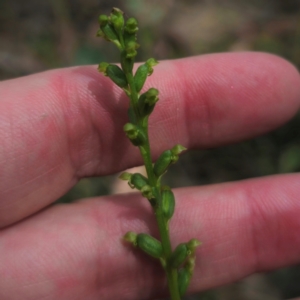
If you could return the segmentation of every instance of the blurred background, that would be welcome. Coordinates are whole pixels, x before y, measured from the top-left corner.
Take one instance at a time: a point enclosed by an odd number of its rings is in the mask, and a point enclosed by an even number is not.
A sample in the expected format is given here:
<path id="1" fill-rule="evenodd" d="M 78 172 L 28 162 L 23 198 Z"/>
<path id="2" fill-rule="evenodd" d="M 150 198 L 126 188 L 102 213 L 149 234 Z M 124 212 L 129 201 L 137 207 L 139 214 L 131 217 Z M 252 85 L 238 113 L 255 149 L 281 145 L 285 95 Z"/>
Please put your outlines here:
<path id="1" fill-rule="evenodd" d="M 257 50 L 278 54 L 300 67 L 300 0 L 164 0 L 125 0 L 121 1 L 87 0 L 0 0 L 0 76 L 2 80 L 30 74 L 48 69 L 87 64 L 96 64 L 102 61 L 116 61 L 118 52 L 112 45 L 94 36 L 98 28 L 97 18 L 100 13 L 108 14 L 113 6 L 121 8 L 128 16 L 136 16 L 140 22 L 139 42 L 142 46 L 139 50 L 138 60 L 144 60 L 150 57 L 160 60 L 214 52 L 227 51 Z M 300 114 L 287 124 L 269 134 L 238 144 L 215 149 L 192 151 L 185 154 L 167 175 L 166 182 L 174 187 L 198 185 L 237 180 L 270 174 L 300 171 Z M 299 299 L 300 295 L 300 265 L 265 274 L 257 274 L 232 285 L 223 287 L 197 295 L 188 296 L 184 299 L 221 300 L 258 300 Z M 119 192 L 123 187 L 119 186 L 116 175 L 106 177 L 82 179 L 76 186 L 58 201 L 63 202 L 70 202 L 80 198 Z"/>

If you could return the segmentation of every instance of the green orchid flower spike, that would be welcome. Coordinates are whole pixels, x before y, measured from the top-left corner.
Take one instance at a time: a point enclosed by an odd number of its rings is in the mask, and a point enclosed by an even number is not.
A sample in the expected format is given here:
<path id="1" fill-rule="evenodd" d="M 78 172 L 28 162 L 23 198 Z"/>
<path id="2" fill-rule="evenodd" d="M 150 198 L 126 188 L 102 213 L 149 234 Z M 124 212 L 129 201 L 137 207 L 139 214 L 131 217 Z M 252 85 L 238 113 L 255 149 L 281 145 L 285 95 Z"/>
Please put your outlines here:
<path id="1" fill-rule="evenodd" d="M 167 277 L 171 300 L 180 300 L 187 289 L 192 276 L 195 264 L 195 249 L 201 244 L 196 238 L 180 244 L 173 250 L 171 246 L 169 231 L 169 223 L 174 214 L 175 206 L 175 197 L 170 187 L 161 185 L 161 178 L 167 171 L 170 165 L 176 162 L 180 154 L 187 149 L 181 145 L 175 145 L 172 149 L 164 151 L 154 164 L 152 161 L 148 133 L 148 120 L 159 99 L 159 91 L 153 87 L 141 93 L 146 80 L 153 72 L 153 67 L 159 63 L 154 58 L 150 58 L 133 73 L 133 67 L 139 45 L 137 41 L 138 23 L 135 18 L 124 19 L 124 14 L 119 8 L 113 8 L 110 15 L 100 15 L 99 20 L 100 29 L 98 30 L 97 35 L 115 44 L 120 51 L 120 66 L 103 62 L 99 64 L 98 70 L 109 78 L 125 92 L 131 102 L 128 112 L 129 121 L 123 127 L 125 134 L 133 145 L 139 148 L 147 173 L 147 177 L 137 173 L 131 174 L 126 172 L 121 175 L 120 179 L 127 181 L 130 187 L 141 192 L 153 209 L 157 222 L 160 234 L 160 240 L 144 233 L 127 232 L 123 239 L 153 258 L 157 259 L 165 271 Z"/>

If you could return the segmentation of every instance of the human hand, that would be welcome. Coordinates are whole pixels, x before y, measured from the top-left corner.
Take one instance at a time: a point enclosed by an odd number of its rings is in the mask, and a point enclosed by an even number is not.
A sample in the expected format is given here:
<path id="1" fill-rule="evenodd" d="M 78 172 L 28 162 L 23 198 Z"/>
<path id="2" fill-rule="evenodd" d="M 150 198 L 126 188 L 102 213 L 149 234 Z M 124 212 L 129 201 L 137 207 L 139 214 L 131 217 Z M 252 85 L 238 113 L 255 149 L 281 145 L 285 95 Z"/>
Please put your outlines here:
<path id="1" fill-rule="evenodd" d="M 122 130 L 127 117 L 127 101 L 121 90 L 108 79 L 99 74 L 95 67 L 77 67 L 47 72 L 2 82 L 0 86 L 0 175 L 0 300 L 25 299 L 96 300 L 115 299 L 151 299 L 167 292 L 166 283 L 160 266 L 145 255 L 121 243 L 121 238 L 128 230 L 156 232 L 155 223 L 147 203 L 137 194 L 130 194 L 99 197 L 65 205 L 50 206 L 82 177 L 111 174 L 142 163 L 136 150 L 126 138 Z M 163 150 L 179 143 L 191 148 L 205 148 L 235 142 L 268 132 L 290 119 L 300 107 L 300 76 L 294 67 L 279 57 L 260 53 L 229 53 L 209 55 L 159 63 L 147 83 L 160 89 L 160 100 L 150 122 L 150 137 L 154 153 L 158 154 Z M 215 185 L 175 189 L 177 207 L 172 223 L 171 234 L 174 245 L 186 240 L 188 235 L 199 238 L 204 244 L 198 248 L 196 269 L 189 292 L 194 292 L 235 281 L 255 272 L 269 270 L 300 262 L 300 196 L 299 174 L 288 174 Z"/>

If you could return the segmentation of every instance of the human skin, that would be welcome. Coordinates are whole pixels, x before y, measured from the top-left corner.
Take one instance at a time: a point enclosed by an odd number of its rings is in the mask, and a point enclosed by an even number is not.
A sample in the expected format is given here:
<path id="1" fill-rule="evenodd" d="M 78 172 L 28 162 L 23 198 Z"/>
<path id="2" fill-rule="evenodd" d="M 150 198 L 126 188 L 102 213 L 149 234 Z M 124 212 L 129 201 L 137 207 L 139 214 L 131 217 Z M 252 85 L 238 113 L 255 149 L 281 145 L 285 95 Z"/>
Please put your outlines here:
<path id="1" fill-rule="evenodd" d="M 112 174 L 142 163 L 137 151 L 126 138 L 122 128 L 127 119 L 128 100 L 121 90 L 96 70 L 95 65 L 55 70 L 6 81 L 0 82 L 0 300 L 58 299 L 63 300 L 152 299 L 167 293 L 166 281 L 159 263 L 120 241 L 127 231 L 158 233 L 153 215 L 147 201 L 137 193 L 90 198 L 71 204 L 50 206 L 82 177 Z M 279 127 L 294 116 L 300 106 L 300 77 L 298 71 L 287 61 L 269 54 L 245 52 L 239 53 L 217 54 L 160 62 L 146 86 L 159 88 L 160 99 L 150 120 L 150 138 L 154 160 L 164 150 L 179 143 L 189 148 L 205 148 L 234 143 L 260 135 Z M 300 262 L 300 175 L 295 173 L 206 186 L 175 189 L 176 211 L 171 223 L 171 238 L 174 245 L 192 238 L 199 238 L 203 244 L 197 250 L 196 268 L 189 292 L 195 292 L 236 281 L 252 273 L 271 270 Z"/>

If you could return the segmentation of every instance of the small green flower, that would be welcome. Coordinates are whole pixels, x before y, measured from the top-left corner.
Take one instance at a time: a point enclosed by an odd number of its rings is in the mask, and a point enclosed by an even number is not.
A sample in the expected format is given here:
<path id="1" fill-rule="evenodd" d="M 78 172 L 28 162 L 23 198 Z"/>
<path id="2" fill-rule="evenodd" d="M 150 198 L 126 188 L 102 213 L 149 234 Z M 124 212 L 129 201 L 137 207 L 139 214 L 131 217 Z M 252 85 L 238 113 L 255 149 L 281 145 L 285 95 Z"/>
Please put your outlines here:
<path id="1" fill-rule="evenodd" d="M 136 33 L 138 30 L 138 23 L 136 19 L 134 18 L 130 18 L 126 21 L 125 30 L 126 32 L 130 34 L 136 34 Z"/>

